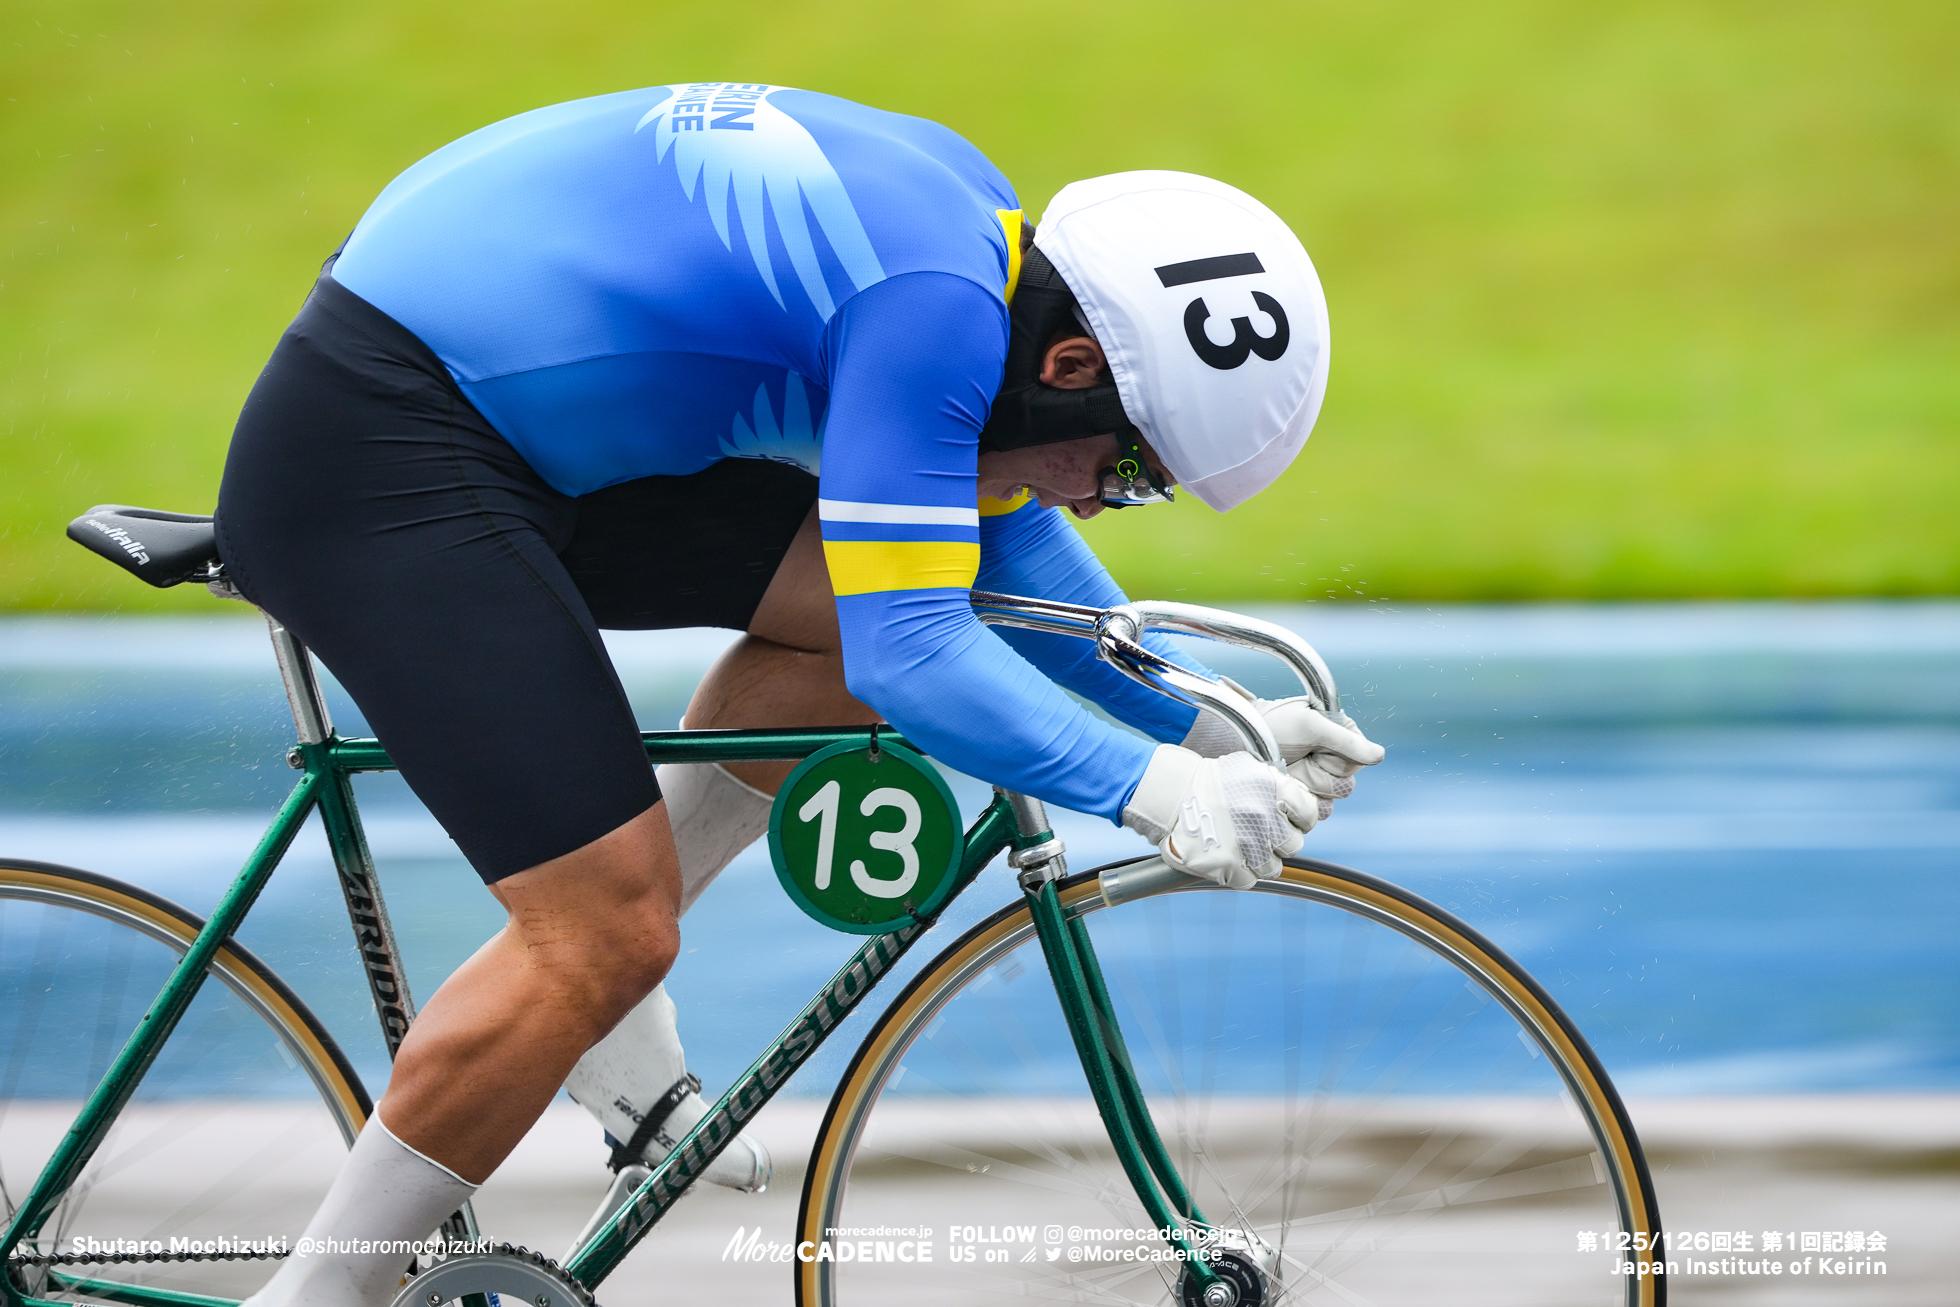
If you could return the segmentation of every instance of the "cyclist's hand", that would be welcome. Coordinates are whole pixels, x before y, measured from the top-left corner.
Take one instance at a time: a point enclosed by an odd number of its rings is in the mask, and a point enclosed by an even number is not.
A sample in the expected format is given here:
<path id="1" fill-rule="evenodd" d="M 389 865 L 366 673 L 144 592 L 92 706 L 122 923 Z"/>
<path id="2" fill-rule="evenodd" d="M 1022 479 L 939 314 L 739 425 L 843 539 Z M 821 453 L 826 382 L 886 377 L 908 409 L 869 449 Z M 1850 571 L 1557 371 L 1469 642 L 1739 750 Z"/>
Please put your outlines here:
<path id="1" fill-rule="evenodd" d="M 1123 824 L 1154 842 L 1170 866 L 1233 888 L 1249 888 L 1258 880 L 1279 875 L 1281 857 L 1297 852 L 1317 819 L 1317 799 L 1303 784 L 1241 752 L 1214 759 L 1203 758 L 1183 747 L 1160 745 L 1123 813 Z"/>
<path id="2" fill-rule="evenodd" d="M 1362 767 L 1377 764 L 1386 755 L 1382 747 L 1366 739 L 1345 712 L 1333 717 L 1313 707 L 1304 696 L 1277 700 L 1254 700 L 1274 735 L 1291 774 L 1319 798 L 1319 818 L 1330 817 L 1334 801 L 1353 793 L 1355 773 Z M 1215 715 L 1202 711 L 1183 745 L 1203 755 L 1218 756 L 1244 747 L 1236 732 Z"/>
<path id="3" fill-rule="evenodd" d="M 1330 816 L 1332 801 L 1352 795 L 1358 769 L 1381 762 L 1386 753 L 1383 747 L 1365 738 L 1347 714 L 1329 715 L 1311 706 L 1304 697 L 1260 702 L 1260 708 L 1279 743 L 1290 774 L 1323 801 L 1320 816 Z"/>

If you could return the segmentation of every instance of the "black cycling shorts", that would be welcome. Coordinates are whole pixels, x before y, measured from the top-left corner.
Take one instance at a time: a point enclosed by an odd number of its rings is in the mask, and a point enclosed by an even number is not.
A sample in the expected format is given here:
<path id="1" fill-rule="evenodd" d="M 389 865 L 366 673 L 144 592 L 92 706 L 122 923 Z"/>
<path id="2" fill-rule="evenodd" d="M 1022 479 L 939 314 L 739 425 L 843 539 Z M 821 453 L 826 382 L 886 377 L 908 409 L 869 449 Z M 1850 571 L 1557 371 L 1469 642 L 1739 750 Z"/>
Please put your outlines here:
<path id="1" fill-rule="evenodd" d="M 645 477 L 574 499 L 546 485 L 470 403 L 432 351 L 401 324 L 324 275 L 273 353 L 244 406 L 228 455 L 217 512 L 218 549 L 238 589 L 306 642 L 353 697 L 407 780 L 488 883 L 580 848 L 645 811 L 660 797 L 631 710 L 598 631 L 703 626 L 745 629 L 817 494 L 815 478 L 786 464 L 730 459 L 689 477 Z"/>

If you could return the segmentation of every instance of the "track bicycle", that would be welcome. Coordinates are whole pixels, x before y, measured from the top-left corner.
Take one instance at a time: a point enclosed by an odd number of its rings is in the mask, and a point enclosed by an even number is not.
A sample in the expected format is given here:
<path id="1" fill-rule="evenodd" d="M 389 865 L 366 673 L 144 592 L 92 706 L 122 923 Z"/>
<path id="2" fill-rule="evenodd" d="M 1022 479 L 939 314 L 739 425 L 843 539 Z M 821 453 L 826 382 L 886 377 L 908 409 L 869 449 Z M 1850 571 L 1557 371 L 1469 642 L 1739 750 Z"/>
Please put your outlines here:
<path id="1" fill-rule="evenodd" d="M 769 841 L 784 887 L 816 917 L 865 941 L 658 1167 L 624 1170 L 562 1265 L 483 1238 L 467 1205 L 443 1227 L 448 1245 L 419 1263 L 396 1304 L 586 1303 L 742 1127 L 923 938 L 984 867 L 1004 853 L 1022 892 L 920 965 L 872 1025 L 832 1093 L 805 1172 L 789 1262 L 797 1304 L 966 1303 L 1001 1297 L 1188 1307 L 1459 1302 L 1662 1305 L 1664 1280 L 1617 1266 L 1661 1237 L 1652 1184 L 1630 1117 L 1585 1039 L 1545 989 L 1467 923 L 1382 879 L 1307 857 L 1249 891 L 1224 890 L 1147 856 L 1072 874 L 1040 802 L 1001 791 L 965 830 L 942 780 L 888 728 L 646 732 L 651 763 L 803 759 L 779 795 Z M 351 778 L 392 768 L 380 742 L 336 734 L 307 649 L 269 615 L 271 641 L 297 731 L 288 761 L 302 776 L 207 920 L 138 887 L 68 867 L 0 858 L 0 1167 L 6 1307 L 100 1300 L 144 1307 L 226 1307 L 261 1283 L 301 1229 L 373 1103 L 336 1041 L 291 989 L 233 937 L 309 813 L 320 815 L 384 1039 L 392 1055 L 415 1015 Z M 1250 647 L 1281 660 L 1320 706 L 1339 708 L 1333 677 L 1307 642 L 1272 624 L 1192 605 L 1131 603 L 1107 611 L 975 592 L 982 621 L 1088 639 L 1123 674 L 1224 716 L 1257 757 L 1278 759 L 1271 733 L 1236 687 L 1183 671 L 1139 643 L 1149 629 Z M 153 585 L 197 581 L 232 599 L 207 518 L 105 506 L 79 519 L 69 533 Z M 1574 1231 L 1597 1235 L 1598 1255 L 1575 1255 Z"/>

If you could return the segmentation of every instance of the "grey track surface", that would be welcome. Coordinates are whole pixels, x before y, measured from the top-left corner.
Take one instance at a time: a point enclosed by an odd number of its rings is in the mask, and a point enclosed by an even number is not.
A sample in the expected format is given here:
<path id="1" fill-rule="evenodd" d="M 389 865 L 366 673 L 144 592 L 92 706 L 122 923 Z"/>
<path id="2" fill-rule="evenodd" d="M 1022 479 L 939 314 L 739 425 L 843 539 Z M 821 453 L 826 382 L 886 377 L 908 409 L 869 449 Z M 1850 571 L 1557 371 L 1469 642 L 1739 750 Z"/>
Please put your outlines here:
<path id="1" fill-rule="evenodd" d="M 1672 1231 L 1742 1231 L 1881 1230 L 1889 1237 L 1886 1277 L 1858 1280 L 1677 1275 L 1672 1302 L 1791 1306 L 1855 1302 L 1880 1307 L 1949 1303 L 1960 1269 L 1960 1248 L 1950 1234 L 1960 1223 L 1960 1096 L 1864 1095 L 1634 1100 L 1632 1108 L 1653 1164 L 1663 1216 Z M 754 1127 L 777 1158 L 776 1184 L 756 1197 L 703 1186 L 687 1197 L 596 1294 L 605 1307 L 645 1307 L 686 1300 L 787 1304 L 791 1299 L 788 1265 L 723 1259 L 736 1232 L 761 1229 L 763 1242 L 790 1238 L 804 1162 L 824 1105 L 811 1099 L 786 1099 L 769 1106 Z M 477 1206 L 486 1234 L 559 1256 L 605 1188 L 604 1147 L 581 1109 L 558 1103 L 479 1194 Z M 1528 1301 L 1529 1260 L 1486 1254 L 1491 1264 L 1455 1281 L 1452 1302 L 1505 1304 Z M 961 1219 L 956 1187 L 927 1181 L 920 1185 L 917 1220 L 942 1228 Z M 1007 1103 L 962 1108 L 948 1129 L 965 1134 L 1012 1111 Z M 308 1155 L 293 1161 L 295 1185 L 310 1188 L 333 1163 L 331 1155 Z M 60 1127 L 57 1105 L 15 1104 L 14 1113 L 47 1117 L 48 1134 Z M 930 1107 L 908 1114 L 904 1128 L 930 1138 L 936 1127 Z M 1567 1233 L 1548 1258 L 1577 1256 Z M 195 1159 L 186 1159 L 183 1182 L 197 1184 Z M 278 1113 L 278 1104 L 254 1104 L 249 1111 Z"/>

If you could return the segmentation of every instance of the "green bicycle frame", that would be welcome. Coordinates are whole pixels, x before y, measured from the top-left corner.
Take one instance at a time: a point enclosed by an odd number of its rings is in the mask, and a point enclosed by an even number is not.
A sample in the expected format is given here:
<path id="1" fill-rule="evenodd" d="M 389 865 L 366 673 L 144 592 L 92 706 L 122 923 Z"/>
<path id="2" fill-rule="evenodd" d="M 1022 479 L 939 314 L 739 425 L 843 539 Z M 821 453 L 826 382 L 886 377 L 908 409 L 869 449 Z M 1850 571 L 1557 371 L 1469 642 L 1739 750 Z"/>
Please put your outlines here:
<path id="1" fill-rule="evenodd" d="M 311 812 L 318 807 L 390 1056 L 399 1046 L 415 1016 L 353 795 L 352 775 L 394 769 L 378 740 L 338 738 L 327 724 L 305 651 L 275 626 L 274 639 L 302 735 L 288 759 L 304 773 L 41 1172 L 0 1238 L 0 1258 L 36 1236 L 91 1159 L 201 988 L 209 962 L 239 927 Z M 1053 849 L 1020 872 L 1042 947 L 1090 1088 L 1126 1174 L 1156 1226 L 1184 1248 L 1188 1274 L 1208 1289 L 1218 1278 L 1197 1253 L 1192 1232 L 1204 1225 L 1150 1118 L 1082 922 L 1065 920 L 1054 890 L 1061 850 L 1037 804 L 1000 793 L 969 829 L 952 902 L 1001 851 Z M 611 1218 L 573 1256 L 565 1269 L 588 1286 L 598 1285 L 934 922 L 929 918 L 868 939 Z M 871 740 L 869 729 L 815 729 L 655 732 L 642 736 L 651 763 L 700 763 L 799 759 L 831 744 Z M 62 1287 L 142 1307 L 233 1307 L 231 1300 L 56 1273 Z M 11 1271 L 0 1279 L 0 1299 L 8 1307 L 60 1307 L 22 1292 Z"/>

